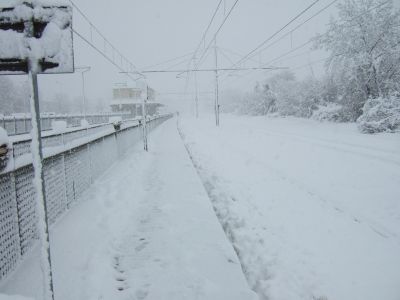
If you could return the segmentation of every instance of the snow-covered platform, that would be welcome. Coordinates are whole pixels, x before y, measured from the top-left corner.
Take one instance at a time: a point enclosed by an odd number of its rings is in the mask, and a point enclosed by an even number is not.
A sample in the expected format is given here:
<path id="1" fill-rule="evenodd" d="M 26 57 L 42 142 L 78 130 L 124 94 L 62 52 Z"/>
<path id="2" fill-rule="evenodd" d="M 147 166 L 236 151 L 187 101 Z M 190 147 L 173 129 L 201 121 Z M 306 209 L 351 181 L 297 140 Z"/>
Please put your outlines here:
<path id="1" fill-rule="evenodd" d="M 258 298 L 249 288 L 235 253 L 227 239 L 215 215 L 208 197 L 177 132 L 175 120 L 170 120 L 153 132 L 149 141 L 150 153 L 143 153 L 140 144 L 121 161 L 112 167 L 106 175 L 98 180 L 78 205 L 68 212 L 52 229 L 51 238 L 56 300 L 123 299 L 213 299 L 245 300 Z M 21 295 L 41 300 L 42 296 L 39 256 L 37 248 L 0 287 L 0 293 Z"/>

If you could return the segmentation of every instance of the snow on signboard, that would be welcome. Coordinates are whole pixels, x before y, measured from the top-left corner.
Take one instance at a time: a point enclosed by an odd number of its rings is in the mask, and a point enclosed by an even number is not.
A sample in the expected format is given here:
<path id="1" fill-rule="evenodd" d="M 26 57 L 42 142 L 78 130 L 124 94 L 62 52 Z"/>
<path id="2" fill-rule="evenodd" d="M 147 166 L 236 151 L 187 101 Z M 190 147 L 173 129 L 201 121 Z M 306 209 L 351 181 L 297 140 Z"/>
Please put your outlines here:
<path id="1" fill-rule="evenodd" d="M 42 74 L 69 73 L 74 72 L 73 46 L 72 23 L 72 8 L 63 1 L 29 1 L 7 0 L 0 5 L 0 74 L 24 74 L 28 72 L 28 60 L 30 59 L 39 61 Z M 29 32 L 29 25 L 33 25 L 33 32 Z"/>

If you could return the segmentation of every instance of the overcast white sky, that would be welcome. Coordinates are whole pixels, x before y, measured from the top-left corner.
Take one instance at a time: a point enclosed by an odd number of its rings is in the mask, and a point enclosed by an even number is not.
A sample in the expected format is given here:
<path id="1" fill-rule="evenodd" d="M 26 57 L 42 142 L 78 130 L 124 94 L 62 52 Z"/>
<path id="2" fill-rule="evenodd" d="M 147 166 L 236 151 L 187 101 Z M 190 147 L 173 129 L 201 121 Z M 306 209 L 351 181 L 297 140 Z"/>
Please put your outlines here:
<path id="1" fill-rule="evenodd" d="M 219 1 L 217 0 L 98 0 L 75 0 L 76 4 L 85 12 L 90 19 L 118 49 L 140 69 L 147 66 L 194 51 Z M 232 61 L 236 61 L 241 57 L 235 56 L 232 52 L 243 54 L 247 53 L 285 24 L 315 0 L 240 0 L 218 36 L 218 45 L 225 54 L 219 53 L 219 63 L 221 67 L 230 67 Z M 75 56 L 76 66 L 88 65 L 93 68 L 87 75 L 87 93 L 90 98 L 102 97 L 110 98 L 113 84 L 117 82 L 130 82 L 125 76 L 118 74 L 118 70 L 77 37 L 75 37 Z M 323 32 L 329 17 L 335 13 L 335 6 L 333 6 L 293 33 L 292 41 L 287 37 L 254 59 L 266 62 L 303 43 L 318 32 Z M 41 89 L 48 96 L 55 92 L 64 92 L 77 96 L 81 95 L 79 74 L 50 76 L 41 78 Z M 184 92 L 185 78 L 176 79 L 175 74 L 157 74 L 148 76 L 148 83 L 159 92 L 161 97 L 168 97 L 163 93 Z M 255 83 L 269 75 L 262 71 L 257 71 L 246 77 L 231 77 L 221 82 L 221 90 L 230 88 L 251 89 Z M 288 56 L 300 54 L 297 58 L 283 61 L 275 65 L 294 67 L 299 66 L 323 57 L 321 53 L 305 53 L 309 48 L 304 48 Z M 214 78 L 212 73 L 203 73 L 198 75 L 199 91 L 214 91 Z M 225 0 L 225 10 L 221 8 L 207 38 L 207 44 L 235 0 Z M 74 28 L 89 38 L 89 25 L 74 11 Z M 316 5 L 289 28 L 292 28 L 331 2 L 333 0 L 321 0 Z M 300 76 L 311 75 L 311 67 L 296 70 Z M 201 67 L 211 67 L 214 63 L 214 58 L 211 54 Z M 313 65 L 313 70 L 317 75 L 321 65 Z M 101 49 L 103 45 L 100 39 L 95 38 L 95 42 Z M 193 79 L 189 86 L 189 91 L 194 91 Z M 160 70 L 172 65 L 153 67 Z M 186 63 L 174 68 L 186 68 Z M 235 75 L 244 75 L 244 71 Z M 167 95 L 171 98 L 177 96 Z"/>

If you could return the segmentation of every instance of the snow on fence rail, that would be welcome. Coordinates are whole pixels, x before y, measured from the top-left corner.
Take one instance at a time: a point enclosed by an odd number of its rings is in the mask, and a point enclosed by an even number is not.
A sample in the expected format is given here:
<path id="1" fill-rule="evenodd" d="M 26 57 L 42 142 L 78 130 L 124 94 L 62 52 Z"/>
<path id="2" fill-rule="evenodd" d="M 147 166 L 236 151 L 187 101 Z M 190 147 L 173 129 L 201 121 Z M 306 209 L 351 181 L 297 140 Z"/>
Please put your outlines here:
<path id="1" fill-rule="evenodd" d="M 108 123 L 111 117 L 120 117 L 124 120 L 132 117 L 131 113 L 103 113 L 99 114 L 88 114 L 85 116 L 80 114 L 72 115 L 51 115 L 41 114 L 41 127 L 43 131 L 51 130 L 53 121 L 65 121 L 68 127 L 73 127 L 80 126 L 82 120 L 85 119 L 89 122 L 88 123 L 93 125 L 96 124 Z M 30 115 L 20 114 L 19 115 L 9 116 L 0 116 L 0 127 L 3 127 L 7 132 L 9 136 L 14 135 L 25 134 L 30 132 L 32 128 Z"/>
<path id="2" fill-rule="evenodd" d="M 52 224 L 75 203 L 79 200 L 84 191 L 120 157 L 131 147 L 142 139 L 142 129 L 137 122 L 125 122 L 119 131 L 113 127 L 97 132 L 93 132 L 89 135 L 82 135 L 75 139 L 64 139 L 63 143 L 55 147 L 48 147 L 44 149 L 44 163 L 45 181 L 49 223 Z M 32 248 L 37 239 L 34 188 L 32 181 L 34 175 L 31 161 L 17 164 L 18 156 L 6 170 L 0 173 L 0 281 L 10 274 L 22 259 Z M 149 118 L 148 128 L 152 130 L 166 120 L 172 117 L 172 114 Z M 61 135 L 55 135 L 50 138 L 59 139 Z M 18 157 L 23 158 L 25 154 Z"/>

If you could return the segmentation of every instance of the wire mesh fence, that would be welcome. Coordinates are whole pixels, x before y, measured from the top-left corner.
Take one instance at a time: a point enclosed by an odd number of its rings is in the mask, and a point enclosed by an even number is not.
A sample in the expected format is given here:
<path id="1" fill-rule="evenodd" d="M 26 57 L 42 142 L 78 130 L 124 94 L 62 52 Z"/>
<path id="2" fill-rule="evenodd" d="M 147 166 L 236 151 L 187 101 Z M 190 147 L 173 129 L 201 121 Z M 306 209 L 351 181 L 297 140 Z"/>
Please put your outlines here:
<path id="1" fill-rule="evenodd" d="M 44 164 L 45 185 L 49 224 L 53 224 L 61 215 L 65 214 L 74 203 L 78 202 L 83 194 L 98 177 L 106 172 L 108 168 L 128 151 L 134 145 L 142 139 L 142 128 L 137 124 L 133 124 L 119 130 L 92 132 L 92 139 L 83 140 L 82 143 L 76 143 L 75 139 L 56 136 L 52 137 L 52 141 L 45 143 L 47 147 L 51 147 L 61 142 L 68 148 L 56 148 L 60 151 L 45 155 Z M 14 163 L 14 167 L 0 173 L 0 281 L 6 277 L 32 248 L 38 239 L 36 226 L 37 222 L 35 194 L 33 183 L 34 170 L 31 162 L 19 165 Z M 150 131 L 168 119 L 173 115 L 165 115 L 149 119 L 148 127 Z M 23 147 L 17 148 L 17 157 L 27 153 L 29 147 L 24 142 Z M 75 133 L 75 138 L 83 137 Z"/>

